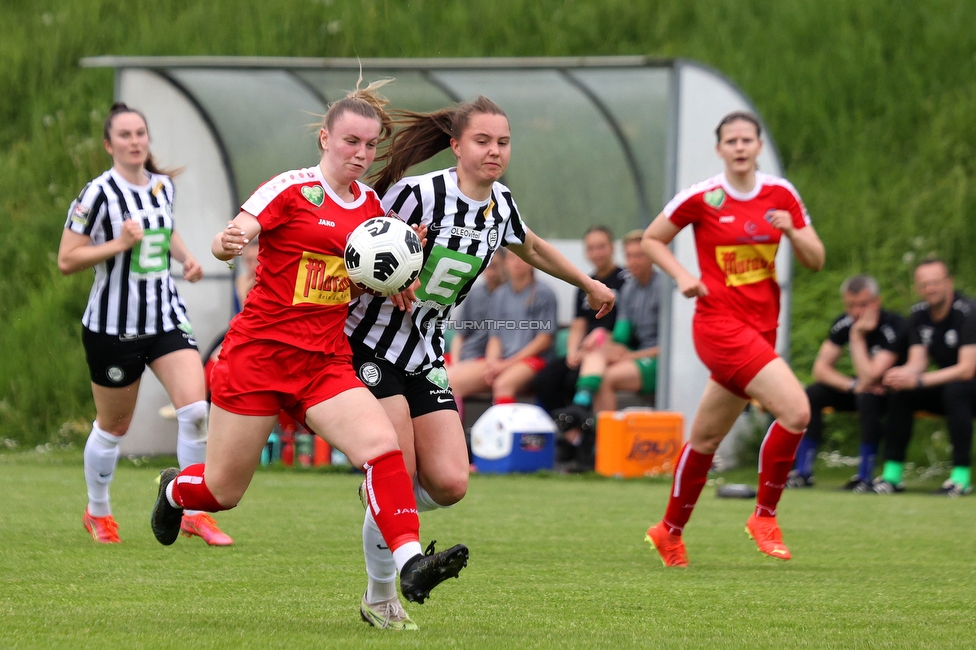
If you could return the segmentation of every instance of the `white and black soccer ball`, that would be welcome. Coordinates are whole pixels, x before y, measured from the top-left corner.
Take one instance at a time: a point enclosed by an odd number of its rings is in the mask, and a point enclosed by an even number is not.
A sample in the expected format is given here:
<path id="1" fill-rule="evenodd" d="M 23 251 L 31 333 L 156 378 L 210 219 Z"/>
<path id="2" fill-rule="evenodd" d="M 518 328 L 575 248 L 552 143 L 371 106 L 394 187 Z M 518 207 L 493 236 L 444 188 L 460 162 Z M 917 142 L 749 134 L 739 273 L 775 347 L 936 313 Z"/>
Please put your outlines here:
<path id="1" fill-rule="evenodd" d="M 382 296 L 394 295 L 406 289 L 419 275 L 423 262 L 423 252 L 421 242 L 412 228 L 400 219 L 392 217 L 375 217 L 364 222 L 355 228 L 348 238 L 344 255 L 345 264 L 350 280 L 368 292 Z"/>

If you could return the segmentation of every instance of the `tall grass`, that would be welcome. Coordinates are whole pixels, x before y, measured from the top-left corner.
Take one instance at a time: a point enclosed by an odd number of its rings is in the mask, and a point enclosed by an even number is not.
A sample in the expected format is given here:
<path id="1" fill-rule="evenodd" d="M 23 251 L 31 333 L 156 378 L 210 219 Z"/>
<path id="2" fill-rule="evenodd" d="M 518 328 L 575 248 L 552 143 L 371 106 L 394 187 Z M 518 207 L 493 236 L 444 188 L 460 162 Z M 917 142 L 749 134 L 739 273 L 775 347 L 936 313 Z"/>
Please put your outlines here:
<path id="1" fill-rule="evenodd" d="M 109 164 L 100 146 L 100 120 L 112 99 L 112 72 L 77 68 L 79 58 L 97 55 L 253 55 L 339 57 L 545 56 L 638 54 L 695 59 L 717 68 L 738 84 L 755 103 L 774 137 L 789 176 L 803 195 L 828 250 L 826 273 L 798 273 L 794 287 L 793 364 L 805 374 L 839 304 L 835 287 L 850 272 L 871 271 L 881 279 L 887 304 L 902 310 L 912 303 L 910 272 L 912 262 L 931 252 L 948 259 L 962 288 L 976 290 L 976 237 L 970 216 L 976 203 L 976 125 L 970 115 L 976 99 L 976 4 L 962 0 L 863 0 L 854 4 L 843 0 L 715 0 L 692 3 L 681 0 L 497 0 L 489 4 L 448 0 L 282 0 L 272 3 L 187 0 L 158 0 L 151 8 L 119 0 L 7 0 L 0 9 L 4 25 L 16 25 L 0 41 L 0 275 L 0 436 L 38 442 L 55 433 L 54 423 L 86 415 L 87 382 L 69 386 L 76 398 L 37 406 L 57 391 L 49 386 L 28 398 L 18 383 L 29 369 L 14 355 L 30 348 L 35 331 L 13 326 L 30 309 L 50 309 L 36 318 L 61 325 L 65 332 L 47 341 L 49 354 L 66 362 L 79 354 L 72 336 L 80 312 L 65 314 L 57 295 L 84 292 L 82 279 L 61 279 L 50 272 L 67 205 L 87 180 Z"/>

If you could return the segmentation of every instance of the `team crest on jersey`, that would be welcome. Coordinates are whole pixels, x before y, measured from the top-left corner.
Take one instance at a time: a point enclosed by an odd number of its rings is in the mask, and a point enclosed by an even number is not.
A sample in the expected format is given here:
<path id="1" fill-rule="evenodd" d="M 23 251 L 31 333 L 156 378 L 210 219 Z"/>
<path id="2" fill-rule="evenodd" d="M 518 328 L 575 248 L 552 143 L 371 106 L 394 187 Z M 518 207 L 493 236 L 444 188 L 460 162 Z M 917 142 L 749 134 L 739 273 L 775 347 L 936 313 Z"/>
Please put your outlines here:
<path id="1" fill-rule="evenodd" d="M 161 181 L 157 181 L 153 188 L 151 192 L 153 196 L 158 197 L 161 192 L 162 192 L 163 188 L 163 184 Z"/>
<path id="2" fill-rule="evenodd" d="M 958 334 L 955 329 L 951 329 L 946 332 L 944 338 L 945 343 L 948 348 L 953 348 L 957 347 L 959 340 Z"/>
<path id="3" fill-rule="evenodd" d="M 486 240 L 490 248 L 495 249 L 498 242 L 499 236 L 498 227 L 494 226 L 488 231 Z"/>
<path id="4" fill-rule="evenodd" d="M 304 186 L 301 191 L 302 195 L 311 203 L 317 207 L 321 207 L 324 201 L 324 189 L 319 185 L 315 185 L 311 186 Z"/>
<path id="5" fill-rule="evenodd" d="M 382 376 L 380 368 L 374 362 L 366 362 L 360 368 L 358 374 L 361 381 L 367 386 L 374 387 L 379 384 Z"/>
<path id="6" fill-rule="evenodd" d="M 426 377 L 431 383 L 444 390 L 449 389 L 449 382 L 446 370 L 442 367 L 435 367 L 428 372 Z"/>
<path id="7" fill-rule="evenodd" d="M 716 209 L 720 208 L 725 203 L 726 195 L 724 189 L 720 188 L 716 188 L 716 189 L 706 192 L 703 197 L 705 203 Z"/>
<path id="8" fill-rule="evenodd" d="M 927 326 L 922 326 L 918 329 L 921 342 L 926 348 L 930 348 L 933 338 L 934 328 Z"/>
<path id="9" fill-rule="evenodd" d="M 108 379 L 115 383 L 119 383 L 123 380 L 125 375 L 123 370 L 117 366 L 111 366 L 106 369 L 106 375 Z"/>

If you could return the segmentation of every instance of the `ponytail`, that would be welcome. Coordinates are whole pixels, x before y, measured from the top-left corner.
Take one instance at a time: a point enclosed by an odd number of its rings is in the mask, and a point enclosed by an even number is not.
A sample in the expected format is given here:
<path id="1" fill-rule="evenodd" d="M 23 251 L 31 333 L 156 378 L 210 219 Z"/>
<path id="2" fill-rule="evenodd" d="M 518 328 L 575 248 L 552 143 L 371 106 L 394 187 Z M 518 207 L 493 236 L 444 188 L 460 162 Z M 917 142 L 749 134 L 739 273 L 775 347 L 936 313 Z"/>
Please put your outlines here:
<path id="1" fill-rule="evenodd" d="M 492 114 L 507 117 L 504 111 L 494 102 L 482 95 L 473 101 L 430 113 L 419 113 L 403 110 L 392 111 L 394 125 L 400 127 L 391 140 L 385 152 L 377 160 L 386 163 L 380 171 L 370 176 L 370 184 L 381 197 L 395 183 L 403 177 L 409 168 L 431 158 L 442 150 L 449 148 L 452 139 L 459 139 L 474 114 Z"/>

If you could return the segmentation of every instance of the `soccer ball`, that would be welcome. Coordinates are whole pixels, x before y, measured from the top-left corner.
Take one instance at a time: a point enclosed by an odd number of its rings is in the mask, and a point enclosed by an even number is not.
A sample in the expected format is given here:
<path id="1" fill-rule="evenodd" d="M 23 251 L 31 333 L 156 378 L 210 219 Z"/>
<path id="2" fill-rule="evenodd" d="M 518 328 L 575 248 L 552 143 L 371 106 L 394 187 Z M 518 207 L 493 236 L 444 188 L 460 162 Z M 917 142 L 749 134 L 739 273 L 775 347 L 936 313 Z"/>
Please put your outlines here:
<path id="1" fill-rule="evenodd" d="M 390 296 L 404 291 L 419 275 L 423 262 L 423 252 L 420 240 L 412 228 L 399 218 L 389 217 L 376 217 L 368 220 L 356 227 L 348 238 L 344 255 L 345 264 L 350 280 L 369 293 L 381 296 Z"/>

